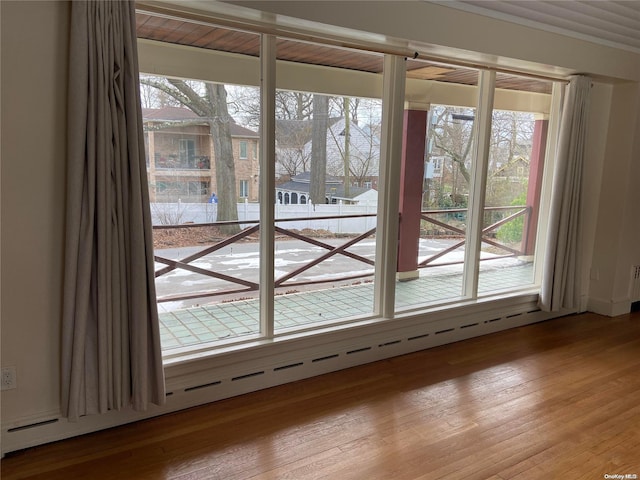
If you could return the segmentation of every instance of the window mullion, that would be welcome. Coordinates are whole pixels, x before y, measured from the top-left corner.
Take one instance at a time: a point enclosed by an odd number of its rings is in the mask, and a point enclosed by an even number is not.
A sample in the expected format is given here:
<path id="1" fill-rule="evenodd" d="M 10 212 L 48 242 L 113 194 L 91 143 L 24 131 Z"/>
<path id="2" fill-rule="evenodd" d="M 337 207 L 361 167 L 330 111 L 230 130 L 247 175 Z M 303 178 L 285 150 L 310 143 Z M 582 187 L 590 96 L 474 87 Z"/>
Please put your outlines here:
<path id="1" fill-rule="evenodd" d="M 472 164 L 472 172 L 467 215 L 467 224 L 465 258 L 463 278 L 463 288 L 462 295 L 466 298 L 477 298 L 478 281 L 482 231 L 484 222 L 484 209 L 491 131 L 493 104 L 496 73 L 492 71 L 481 71 L 479 76 L 478 105 L 476 114 L 474 154 Z"/>
<path id="2" fill-rule="evenodd" d="M 402 149 L 403 113 L 404 105 L 406 64 L 403 58 L 391 55 L 384 55 L 382 127 L 380 147 L 379 192 L 380 203 L 378 207 L 376 258 L 374 313 L 385 318 L 392 318 L 395 307 L 395 285 L 397 258 L 399 197 L 400 173 Z"/>
<path id="3" fill-rule="evenodd" d="M 274 209 L 275 201 L 275 103 L 276 81 L 276 40 L 274 36 L 262 34 L 261 39 L 261 50 L 260 55 L 261 77 L 260 92 L 261 100 L 260 137 L 260 155 L 259 159 L 260 173 L 259 185 L 260 215 L 260 329 L 262 335 L 268 338 L 272 338 L 274 334 L 274 245 L 275 213 Z"/>

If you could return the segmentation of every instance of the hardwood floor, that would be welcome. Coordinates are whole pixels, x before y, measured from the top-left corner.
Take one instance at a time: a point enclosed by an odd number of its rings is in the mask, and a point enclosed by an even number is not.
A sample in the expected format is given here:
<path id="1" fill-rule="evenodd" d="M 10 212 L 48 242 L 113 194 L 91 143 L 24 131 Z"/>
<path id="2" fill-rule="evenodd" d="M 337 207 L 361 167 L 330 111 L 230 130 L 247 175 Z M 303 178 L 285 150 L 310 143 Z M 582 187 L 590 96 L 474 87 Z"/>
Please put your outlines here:
<path id="1" fill-rule="evenodd" d="M 12 454 L 1 461 L 2 480 L 24 478 L 65 479 L 250 479 L 415 480 L 450 479 L 532 480 L 541 479 L 603 479 L 607 475 L 640 475 L 640 312 L 612 319 L 591 314 L 573 316 L 456 343 L 234 398 L 170 415 Z"/>

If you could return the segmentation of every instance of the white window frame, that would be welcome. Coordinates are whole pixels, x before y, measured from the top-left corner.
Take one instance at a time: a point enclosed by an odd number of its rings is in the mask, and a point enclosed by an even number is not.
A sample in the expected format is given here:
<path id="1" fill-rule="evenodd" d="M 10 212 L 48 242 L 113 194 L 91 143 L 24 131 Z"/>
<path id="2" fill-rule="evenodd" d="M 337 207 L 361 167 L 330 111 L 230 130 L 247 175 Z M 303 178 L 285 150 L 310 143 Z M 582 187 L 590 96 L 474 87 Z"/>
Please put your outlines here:
<path id="1" fill-rule="evenodd" d="M 239 182 L 239 190 L 238 188 L 240 198 L 248 198 L 249 196 L 249 180 L 244 179 L 240 179 Z"/>
<path id="2" fill-rule="evenodd" d="M 258 59 L 240 58 L 211 51 L 203 51 L 139 40 L 139 49 L 141 62 L 140 71 L 146 73 L 145 65 L 149 65 L 154 74 L 171 76 L 176 74 L 171 59 L 180 57 L 179 64 L 185 68 L 180 73 L 182 77 L 256 86 L 261 80 L 263 107 L 259 155 L 262 180 L 260 201 L 268 206 L 261 209 L 261 270 L 261 286 L 260 290 L 262 338 L 273 339 L 273 237 L 274 230 L 273 211 L 275 188 L 273 169 L 275 154 L 274 112 L 273 105 L 278 78 L 294 79 L 301 66 L 284 64 L 279 64 L 276 79 L 275 36 L 262 34 L 262 56 Z M 410 92 L 405 92 L 405 82 L 410 87 L 410 83 L 405 77 L 404 57 L 387 54 L 384 61 L 385 67 L 382 80 L 383 120 L 381 147 L 379 191 L 380 207 L 378 214 L 378 235 L 388 241 L 376 242 L 375 307 L 371 320 L 397 319 L 415 315 L 422 315 L 432 310 L 425 306 L 399 313 L 394 309 L 398 218 L 398 198 L 392 193 L 398 191 L 400 164 L 389 159 L 400 157 L 402 140 L 402 114 L 405 102 Z M 342 88 L 346 96 L 352 88 L 369 91 L 379 91 L 379 75 L 353 76 L 352 72 L 335 70 L 326 91 L 340 96 Z M 466 281 L 472 286 L 466 290 L 466 297 L 450 305 L 449 309 L 464 304 L 469 300 L 474 300 L 477 283 L 477 266 L 465 272 Z M 232 67 L 239 61 L 263 70 L 260 75 L 247 80 L 246 73 L 249 67 L 242 69 Z M 203 71 L 196 66 L 216 61 L 227 68 Z M 477 224 L 469 233 L 471 243 L 479 241 Z M 475 246 L 469 253 L 469 261 L 474 262 L 477 254 Z M 537 293 L 533 290 L 520 292 L 513 295 L 529 295 Z M 229 72 L 224 78 L 214 77 L 218 71 Z M 483 182 L 480 174 L 474 182 Z M 479 199 L 474 199 L 476 209 Z M 541 210 L 541 218 L 547 213 Z M 549 135 L 554 136 L 550 128 Z M 313 330 L 308 335 L 315 335 Z"/>
<path id="3" fill-rule="evenodd" d="M 239 143 L 239 159 L 245 160 L 249 158 L 248 154 L 249 148 L 248 141 L 244 140 L 240 140 Z"/>

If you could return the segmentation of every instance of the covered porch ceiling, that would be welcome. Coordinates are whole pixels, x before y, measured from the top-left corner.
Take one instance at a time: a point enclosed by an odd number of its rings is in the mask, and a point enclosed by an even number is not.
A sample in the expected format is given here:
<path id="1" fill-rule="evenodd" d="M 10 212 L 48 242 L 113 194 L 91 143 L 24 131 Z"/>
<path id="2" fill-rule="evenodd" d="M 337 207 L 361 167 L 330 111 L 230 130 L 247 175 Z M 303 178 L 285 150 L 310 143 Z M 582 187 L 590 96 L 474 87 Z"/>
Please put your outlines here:
<path id="1" fill-rule="evenodd" d="M 136 18 L 138 38 L 204 49 L 258 57 L 260 50 L 260 34 L 195 22 L 173 19 L 146 13 L 138 12 Z M 284 61 L 337 68 L 377 74 L 383 73 L 383 57 L 380 53 L 317 43 L 299 40 L 279 37 L 277 41 L 277 58 Z M 407 78 L 467 85 L 477 85 L 478 74 L 476 70 L 448 64 L 407 58 Z M 496 87 L 501 89 L 550 94 L 552 86 L 551 82 L 529 77 L 519 76 L 498 72 L 496 76 Z"/>

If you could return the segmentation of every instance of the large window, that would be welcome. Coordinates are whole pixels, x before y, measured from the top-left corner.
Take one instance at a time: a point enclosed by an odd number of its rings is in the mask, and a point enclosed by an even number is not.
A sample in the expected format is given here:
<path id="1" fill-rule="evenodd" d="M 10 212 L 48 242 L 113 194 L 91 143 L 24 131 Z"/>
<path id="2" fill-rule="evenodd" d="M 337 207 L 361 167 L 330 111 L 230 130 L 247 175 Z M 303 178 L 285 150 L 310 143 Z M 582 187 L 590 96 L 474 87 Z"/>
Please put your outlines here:
<path id="1" fill-rule="evenodd" d="M 497 110 L 493 111 L 491 125 L 491 139 L 487 171 L 482 249 L 478 288 L 480 294 L 529 286 L 534 283 L 534 268 L 536 248 L 536 235 L 538 222 L 548 120 L 547 116 L 524 111 Z"/>
<path id="2" fill-rule="evenodd" d="M 316 331 L 359 322 L 394 321 L 394 314 L 422 314 L 497 293 L 504 295 L 535 288 L 536 242 L 550 90 L 548 84 L 415 59 L 393 63 L 393 56 L 214 27 L 217 40 L 208 45 L 207 62 L 218 69 L 185 71 L 181 78 L 142 75 L 148 174 L 155 227 L 157 283 L 165 352 L 178 352 L 295 334 L 313 335 Z M 403 86 L 397 79 L 381 98 L 383 76 L 396 78 L 383 65 L 406 69 Z M 389 110 L 404 105 L 404 124 L 394 123 Z M 157 55 L 153 69 L 177 52 L 167 45 L 167 55 Z M 186 29 L 189 22 L 169 23 L 165 28 Z M 265 52 L 268 58 L 259 57 L 261 41 Z"/>

